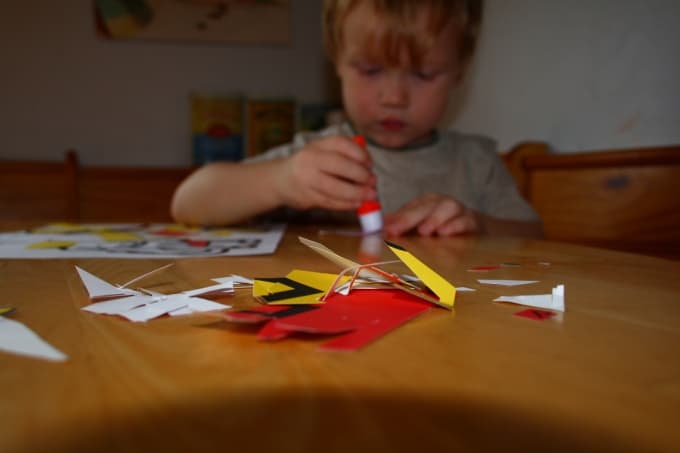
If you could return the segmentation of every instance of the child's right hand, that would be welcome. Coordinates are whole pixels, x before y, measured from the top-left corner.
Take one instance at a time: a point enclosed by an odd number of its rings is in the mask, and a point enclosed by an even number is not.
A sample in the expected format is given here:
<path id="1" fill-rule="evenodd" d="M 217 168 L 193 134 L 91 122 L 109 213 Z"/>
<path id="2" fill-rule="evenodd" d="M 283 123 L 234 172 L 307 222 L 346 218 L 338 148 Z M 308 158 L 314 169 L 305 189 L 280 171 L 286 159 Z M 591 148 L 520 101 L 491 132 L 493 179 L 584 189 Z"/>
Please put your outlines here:
<path id="1" fill-rule="evenodd" d="M 283 160 L 281 171 L 277 174 L 276 189 L 283 204 L 298 209 L 321 208 L 331 210 L 355 210 L 363 200 L 376 198 L 375 184 L 376 179 L 371 170 L 371 160 L 368 152 L 355 143 L 350 138 L 341 136 L 321 138 L 309 144 L 291 156 Z"/>

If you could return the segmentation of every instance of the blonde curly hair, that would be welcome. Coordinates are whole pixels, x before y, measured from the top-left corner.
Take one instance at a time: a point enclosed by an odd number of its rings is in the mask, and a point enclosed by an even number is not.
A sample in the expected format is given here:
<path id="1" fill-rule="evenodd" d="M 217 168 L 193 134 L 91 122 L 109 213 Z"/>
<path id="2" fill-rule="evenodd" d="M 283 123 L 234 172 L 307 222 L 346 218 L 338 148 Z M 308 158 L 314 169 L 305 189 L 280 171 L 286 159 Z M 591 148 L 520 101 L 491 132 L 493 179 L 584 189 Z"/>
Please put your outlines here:
<path id="1" fill-rule="evenodd" d="M 459 56 L 462 64 L 466 65 L 474 53 L 480 29 L 483 5 L 483 0 L 324 0 L 323 17 L 323 26 L 324 42 L 327 54 L 334 63 L 343 48 L 343 25 L 348 14 L 361 2 L 369 2 L 378 17 L 383 18 L 385 26 L 380 36 L 375 37 L 376 50 L 389 64 L 399 64 L 400 49 L 406 48 L 411 62 L 418 64 L 422 56 L 430 47 L 443 28 L 452 20 L 457 21 L 460 30 L 459 41 Z M 422 29 L 414 23 L 413 18 L 420 12 L 425 12 L 427 16 L 426 34 L 421 33 Z"/>

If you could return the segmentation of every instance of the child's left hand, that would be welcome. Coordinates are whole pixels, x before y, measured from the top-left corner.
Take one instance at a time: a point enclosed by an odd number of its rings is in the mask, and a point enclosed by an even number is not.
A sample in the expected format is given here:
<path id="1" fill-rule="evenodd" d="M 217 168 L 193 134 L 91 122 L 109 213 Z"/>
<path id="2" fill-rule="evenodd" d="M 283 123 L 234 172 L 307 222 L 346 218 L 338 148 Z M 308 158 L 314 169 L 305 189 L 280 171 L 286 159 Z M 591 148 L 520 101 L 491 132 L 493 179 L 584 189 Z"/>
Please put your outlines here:
<path id="1" fill-rule="evenodd" d="M 450 236 L 460 234 L 480 232 L 480 223 L 481 219 L 479 215 L 455 199 L 441 194 L 432 193 L 423 195 L 412 200 L 397 211 L 386 215 L 385 220 L 384 231 L 389 235 L 398 236 L 415 229 L 419 235 L 424 236 L 436 235 L 441 236 Z"/>

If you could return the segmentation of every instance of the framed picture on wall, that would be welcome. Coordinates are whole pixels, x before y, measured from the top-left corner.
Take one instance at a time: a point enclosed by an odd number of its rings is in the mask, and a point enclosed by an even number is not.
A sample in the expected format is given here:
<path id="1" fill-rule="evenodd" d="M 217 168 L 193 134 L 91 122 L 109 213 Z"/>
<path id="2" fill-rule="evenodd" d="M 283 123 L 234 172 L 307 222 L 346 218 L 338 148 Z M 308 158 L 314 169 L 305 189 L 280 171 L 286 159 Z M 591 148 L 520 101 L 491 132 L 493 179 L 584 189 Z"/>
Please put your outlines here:
<path id="1" fill-rule="evenodd" d="M 291 23 L 290 0 L 94 0 L 94 11 L 97 33 L 109 39 L 131 39 L 184 42 L 254 44 L 272 44 L 283 45 L 291 43 Z"/>

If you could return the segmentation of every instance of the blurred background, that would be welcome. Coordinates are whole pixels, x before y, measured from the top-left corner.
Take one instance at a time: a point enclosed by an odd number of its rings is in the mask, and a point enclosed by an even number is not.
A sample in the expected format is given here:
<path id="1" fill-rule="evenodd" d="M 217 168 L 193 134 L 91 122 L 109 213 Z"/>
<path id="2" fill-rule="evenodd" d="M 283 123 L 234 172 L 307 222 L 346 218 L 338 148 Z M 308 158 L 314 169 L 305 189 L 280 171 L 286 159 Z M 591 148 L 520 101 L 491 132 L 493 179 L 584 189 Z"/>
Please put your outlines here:
<path id="1" fill-rule="evenodd" d="M 109 39 L 97 33 L 94 2 L 86 0 L 59 2 L 38 0 L 3 2 L 0 25 L 0 159 L 62 160 L 66 148 L 75 148 L 83 165 L 178 167 L 192 164 L 191 94 L 240 97 L 247 99 L 292 99 L 297 105 L 337 103 L 337 86 L 322 50 L 319 0 L 290 0 L 290 35 L 287 43 L 226 43 Z M 680 2 L 673 0 L 579 0 L 568 2 L 553 0 L 487 0 L 483 30 L 478 53 L 464 85 L 455 93 L 444 126 L 495 137 L 502 152 L 525 140 L 547 141 L 556 152 L 680 144 Z"/>

